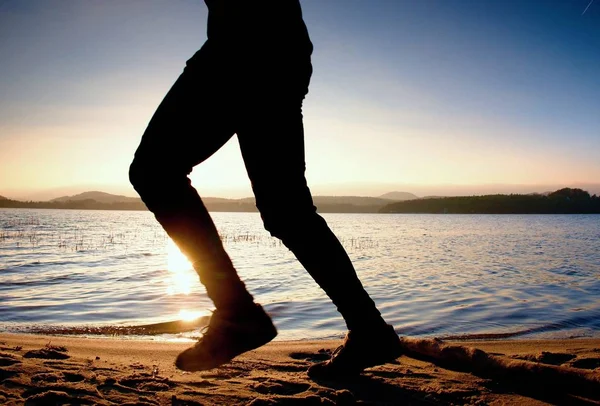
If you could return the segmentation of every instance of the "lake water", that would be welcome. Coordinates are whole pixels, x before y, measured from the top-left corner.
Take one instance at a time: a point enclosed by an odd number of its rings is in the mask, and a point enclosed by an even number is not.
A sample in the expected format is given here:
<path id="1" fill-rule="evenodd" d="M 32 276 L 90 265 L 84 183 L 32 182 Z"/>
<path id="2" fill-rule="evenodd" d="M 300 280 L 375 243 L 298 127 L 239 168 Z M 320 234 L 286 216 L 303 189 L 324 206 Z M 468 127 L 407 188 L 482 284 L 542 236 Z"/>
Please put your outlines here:
<path id="1" fill-rule="evenodd" d="M 388 321 L 403 335 L 443 337 L 480 334 L 504 334 L 521 338 L 558 338 L 600 335 L 600 215 L 429 215 L 407 214 L 323 214 L 326 220 L 346 248 L 363 283 Z M 135 326 L 171 321 L 209 314 L 212 305 L 195 273 L 149 212 L 4 209 L 0 209 L 0 331 L 39 332 L 53 331 L 89 334 L 83 327 L 97 327 L 106 334 L 110 327 Z M 331 303 L 288 250 L 264 230 L 258 213 L 211 213 L 227 249 L 249 289 L 271 314 L 280 333 L 278 339 L 316 339 L 338 337 L 345 332 L 345 325 Z M 147 337 L 154 339 L 182 339 L 199 336 L 198 330 Z"/>

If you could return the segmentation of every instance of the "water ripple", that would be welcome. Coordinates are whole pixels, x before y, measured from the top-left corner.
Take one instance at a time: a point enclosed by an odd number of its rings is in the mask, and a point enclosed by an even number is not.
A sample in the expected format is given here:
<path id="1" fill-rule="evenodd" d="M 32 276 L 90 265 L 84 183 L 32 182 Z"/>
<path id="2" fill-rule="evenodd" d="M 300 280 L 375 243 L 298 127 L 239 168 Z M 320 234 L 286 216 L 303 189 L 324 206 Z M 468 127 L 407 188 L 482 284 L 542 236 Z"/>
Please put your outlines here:
<path id="1" fill-rule="evenodd" d="M 600 215 L 562 215 L 550 216 L 325 214 L 326 219 L 348 252 L 364 285 L 385 317 L 400 333 L 424 336 L 481 336 L 558 337 L 600 335 Z M 172 322 L 191 312 L 206 312 L 213 307 L 194 271 L 171 246 L 168 238 L 149 212 L 0 209 L 0 331 L 50 331 L 83 334 L 111 334 L 118 330 L 141 335 L 140 330 L 120 330 L 124 326 L 141 326 Z M 338 336 L 346 330 L 344 323 L 332 304 L 289 251 L 265 231 L 256 213 L 212 213 L 216 224 L 233 261 L 250 290 L 274 317 L 281 339 L 321 338 Z"/>

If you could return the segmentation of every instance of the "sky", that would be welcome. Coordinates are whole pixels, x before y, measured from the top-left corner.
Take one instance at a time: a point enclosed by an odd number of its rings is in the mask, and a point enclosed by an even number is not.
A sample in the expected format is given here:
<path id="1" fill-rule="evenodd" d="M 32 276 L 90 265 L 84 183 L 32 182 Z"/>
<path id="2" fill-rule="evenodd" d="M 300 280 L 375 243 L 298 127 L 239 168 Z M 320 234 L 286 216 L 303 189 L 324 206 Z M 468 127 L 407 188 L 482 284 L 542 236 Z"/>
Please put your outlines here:
<path id="1" fill-rule="evenodd" d="M 314 71 L 304 107 L 307 177 L 314 194 L 345 194 L 376 195 L 395 190 L 426 194 L 542 191 L 546 188 L 600 183 L 600 1 L 574 0 L 301 0 L 304 18 L 315 48 L 312 58 Z M 148 120 L 185 65 L 206 39 L 207 8 L 202 0 L 0 0 L 0 195 L 16 198 L 57 195 L 96 190 L 136 196 L 128 181 L 128 168 Z M 210 159 L 195 168 L 190 178 L 203 196 L 240 197 L 252 195 L 235 137 Z"/>

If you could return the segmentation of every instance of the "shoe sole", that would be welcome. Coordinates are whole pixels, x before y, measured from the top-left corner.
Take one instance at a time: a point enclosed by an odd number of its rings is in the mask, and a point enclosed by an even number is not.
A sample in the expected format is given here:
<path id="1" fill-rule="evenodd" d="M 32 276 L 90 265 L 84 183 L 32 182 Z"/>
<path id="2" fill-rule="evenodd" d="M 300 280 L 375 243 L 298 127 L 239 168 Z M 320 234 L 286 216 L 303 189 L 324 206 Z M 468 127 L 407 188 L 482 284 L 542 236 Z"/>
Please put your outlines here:
<path id="1" fill-rule="evenodd" d="M 188 372 L 195 372 L 204 371 L 216 368 L 229 362 L 238 356 L 249 351 L 256 349 L 272 341 L 277 336 L 277 332 L 273 326 L 274 330 L 260 340 L 258 340 L 244 347 L 239 351 L 221 358 L 220 359 L 214 358 L 195 363 L 193 355 L 187 360 L 184 354 L 188 351 L 192 349 L 193 347 L 180 353 L 175 361 L 175 366 L 179 369 Z"/>
<path id="2" fill-rule="evenodd" d="M 307 374 L 311 379 L 318 379 L 327 380 L 348 378 L 355 377 L 361 374 L 365 369 L 386 364 L 394 361 L 401 356 L 403 352 L 401 348 L 397 348 L 389 354 L 378 359 L 371 360 L 356 369 L 349 368 L 341 371 L 337 371 L 333 370 L 331 373 L 323 372 L 327 369 L 319 371 L 319 366 L 326 366 L 330 361 L 330 360 L 318 363 L 313 365 L 308 369 Z"/>

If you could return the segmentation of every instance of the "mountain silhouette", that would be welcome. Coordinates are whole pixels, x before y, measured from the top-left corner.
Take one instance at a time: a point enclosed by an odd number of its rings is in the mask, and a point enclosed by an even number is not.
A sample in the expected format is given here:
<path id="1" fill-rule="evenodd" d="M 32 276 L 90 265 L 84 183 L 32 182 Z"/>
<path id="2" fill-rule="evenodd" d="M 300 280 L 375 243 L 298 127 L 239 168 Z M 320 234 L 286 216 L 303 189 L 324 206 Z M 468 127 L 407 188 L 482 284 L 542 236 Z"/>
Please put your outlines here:
<path id="1" fill-rule="evenodd" d="M 98 191 L 90 191 L 71 196 L 65 196 L 57 198 L 50 200 L 52 202 L 83 201 L 84 200 L 94 200 L 101 203 L 132 203 L 141 201 L 139 198 L 116 195 Z"/>
<path id="2" fill-rule="evenodd" d="M 386 193 L 380 196 L 379 197 L 379 198 L 392 200 L 396 201 L 400 201 L 418 199 L 419 197 L 411 193 L 405 192 L 396 191 L 392 192 Z"/>
<path id="3" fill-rule="evenodd" d="M 71 196 L 64 196 L 44 202 L 20 202 L 7 199 L 10 204 L 4 204 L 3 207 L 61 208 L 70 209 L 145 210 L 146 208 L 140 198 L 112 194 L 99 191 L 89 191 Z M 383 207 L 399 200 L 376 197 L 352 196 L 314 196 L 313 201 L 319 212 L 347 213 L 368 213 L 376 212 Z M 240 212 L 256 212 L 255 199 L 251 197 L 239 199 L 231 199 L 211 197 L 204 197 L 203 201 L 209 211 Z M 403 192 L 395 192 L 404 198 L 415 195 Z M 286 206 L 286 201 L 281 203 Z"/>
<path id="4" fill-rule="evenodd" d="M 491 195 L 412 198 L 408 200 L 397 200 L 371 197 L 351 196 L 314 196 L 313 201 L 319 212 L 324 213 L 466 213 L 524 214 L 535 213 L 541 214 L 560 213 L 600 213 L 600 197 L 580 189 L 563 188 L 557 191 L 543 194 L 535 193 L 524 195 L 515 194 L 507 195 Z M 0 207 L 11 208 L 121 210 L 146 210 L 144 203 L 138 198 L 93 191 L 46 201 L 17 201 L 0 196 Z M 203 199 L 208 210 L 212 212 L 257 212 L 254 198 L 232 199 L 208 197 Z M 397 194 L 385 194 L 389 196 L 406 196 L 412 194 L 403 192 L 392 192 Z M 281 205 L 285 208 L 289 203 L 282 200 Z"/>

